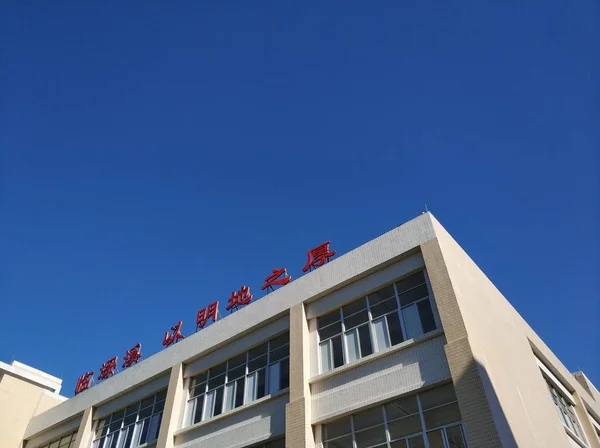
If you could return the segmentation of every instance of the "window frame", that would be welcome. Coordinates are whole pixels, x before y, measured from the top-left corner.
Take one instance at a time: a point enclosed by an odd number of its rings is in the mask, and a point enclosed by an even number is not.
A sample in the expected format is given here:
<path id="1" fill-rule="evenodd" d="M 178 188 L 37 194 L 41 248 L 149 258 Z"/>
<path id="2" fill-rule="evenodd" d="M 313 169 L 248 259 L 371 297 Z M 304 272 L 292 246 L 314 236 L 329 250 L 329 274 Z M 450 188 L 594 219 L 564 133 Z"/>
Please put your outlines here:
<path id="1" fill-rule="evenodd" d="M 51 446 L 55 446 L 59 448 L 70 448 L 74 447 L 74 444 L 76 440 L 78 429 L 75 429 L 47 442 L 42 445 L 40 445 L 36 448 L 48 448 Z M 70 440 L 65 444 L 60 444 L 67 438 Z"/>
<path id="2" fill-rule="evenodd" d="M 232 357 L 201 372 L 187 379 L 187 391 L 186 406 L 184 418 L 184 427 L 190 427 L 235 410 L 267 396 L 289 388 L 289 332 L 283 332 L 248 349 L 244 352 Z M 217 399 L 212 402 L 212 415 L 207 414 L 207 397 L 210 392 L 223 388 L 220 413 L 214 415 Z M 210 370 L 225 363 L 223 383 L 209 390 Z M 239 375 L 229 380 L 230 371 L 241 368 L 241 363 L 230 369 L 230 362 L 240 357 L 245 354 L 244 371 L 243 377 Z M 270 389 L 271 369 L 273 365 L 279 365 L 279 389 L 273 393 Z M 204 384 L 204 390 L 193 397 L 192 392 L 198 385 L 192 386 L 194 379 L 205 374 L 205 380 L 200 382 L 200 385 Z M 287 387 L 281 387 L 283 369 L 280 368 L 287 359 L 288 371 L 287 375 L 288 383 Z M 243 378 L 243 390 L 242 403 L 236 407 L 236 398 L 238 390 L 238 381 Z M 280 357 L 275 361 L 271 359 L 274 352 L 287 346 L 287 355 Z M 228 385 L 234 384 L 233 390 L 234 408 L 227 409 L 229 401 Z M 266 352 L 250 359 L 250 352 L 266 344 Z M 266 361 L 257 368 L 251 370 L 249 364 L 266 356 Z M 260 371 L 264 372 L 264 393 L 259 397 Z M 201 396 L 202 398 L 202 408 L 199 420 L 195 422 L 196 409 Z M 286 334 L 288 335 L 285 343 L 272 348 L 274 341 Z M 249 398 L 250 378 L 255 378 L 253 385 L 252 398 Z"/>
<path id="3" fill-rule="evenodd" d="M 545 374 L 543 376 L 548 388 L 551 400 L 559 415 L 559 419 L 569 435 L 586 446 L 589 446 L 587 439 L 580 422 L 579 418 L 576 413 L 575 406 L 571 397 L 565 397 L 562 388 L 557 386 L 551 378 L 548 378 Z"/>
<path id="4" fill-rule="evenodd" d="M 390 283 L 379 286 L 376 290 L 346 303 L 338 308 L 339 319 L 319 328 L 317 319 L 324 316 L 331 315 L 335 312 L 336 308 L 315 318 L 316 323 L 315 327 L 317 346 L 317 362 L 318 374 L 326 373 L 375 353 L 381 352 L 399 343 L 393 344 L 390 332 L 388 316 L 394 313 L 397 315 L 402 336 L 400 343 L 413 339 L 417 339 L 442 328 L 429 278 L 425 268 L 413 271 Z M 392 297 L 386 298 L 372 305 L 369 296 L 391 286 L 393 288 L 396 308 L 374 317 L 372 311 L 374 306 L 392 299 Z M 367 321 L 347 329 L 345 319 L 352 317 L 363 311 L 361 310 L 353 313 L 348 316 L 344 316 L 343 308 L 360 300 L 364 300 L 366 304 Z M 409 338 L 402 308 L 414 306 L 419 319 L 420 335 Z M 436 328 L 425 333 L 418 309 L 418 303 L 429 301 L 429 303 Z M 427 295 L 405 305 L 401 305 L 400 294 L 406 293 L 423 286 L 426 285 Z M 350 360 L 347 338 L 347 332 L 356 331 L 360 356 L 356 359 Z M 367 325 L 370 339 L 371 351 L 368 355 L 362 355 L 361 339 L 357 328 Z M 409 288 L 400 293 L 396 284 L 420 273 L 423 277 L 423 282 Z M 389 343 L 389 347 L 379 347 L 380 342 L 376 336 L 375 322 L 385 321 L 385 335 Z M 335 366 L 334 339 L 340 336 L 342 349 L 342 365 Z M 320 331 L 336 324 L 340 324 L 341 331 L 321 340 Z M 332 368 L 325 370 L 323 360 L 323 347 L 326 343 L 328 347 L 328 363 Z"/>

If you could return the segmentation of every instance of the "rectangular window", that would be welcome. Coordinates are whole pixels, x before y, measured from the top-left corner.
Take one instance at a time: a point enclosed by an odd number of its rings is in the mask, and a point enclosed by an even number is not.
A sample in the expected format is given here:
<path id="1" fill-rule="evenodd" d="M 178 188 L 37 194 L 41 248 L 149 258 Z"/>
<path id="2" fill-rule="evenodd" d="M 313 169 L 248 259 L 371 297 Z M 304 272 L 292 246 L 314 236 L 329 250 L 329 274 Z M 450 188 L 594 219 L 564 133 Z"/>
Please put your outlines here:
<path id="1" fill-rule="evenodd" d="M 289 387 L 289 333 L 284 333 L 225 362 L 189 379 L 186 427 L 229 411 L 263 397 L 268 393 L 272 394 Z"/>
<path id="2" fill-rule="evenodd" d="M 432 303 L 424 271 L 420 271 L 406 278 L 350 303 L 323 316 L 317 317 L 317 331 L 319 339 L 320 368 L 322 373 L 354 361 L 378 351 L 384 350 L 407 339 L 417 338 L 437 329 L 437 325 Z"/>
<path id="3" fill-rule="evenodd" d="M 166 389 L 155 394 L 114 413 L 103 419 L 95 420 L 93 448 L 131 448 L 155 441 L 158 437 L 166 396 Z"/>
<path id="4" fill-rule="evenodd" d="M 546 380 L 550 395 L 554 403 L 561 421 L 563 425 L 569 429 L 577 438 L 585 444 L 586 440 L 580 425 L 573 406 L 570 402 L 566 400 L 561 390 L 553 385 L 550 381 Z"/>
<path id="5" fill-rule="evenodd" d="M 353 447 L 360 448 L 382 447 L 399 448 L 455 448 L 466 448 L 466 441 L 461 422 L 461 417 L 452 385 L 448 384 L 422 393 L 409 396 L 352 415 L 324 425 L 321 432 L 323 448 Z"/>
<path id="6" fill-rule="evenodd" d="M 75 446 L 75 442 L 77 434 L 77 430 L 75 432 L 65 435 L 54 440 L 37 448 L 72 448 Z"/>

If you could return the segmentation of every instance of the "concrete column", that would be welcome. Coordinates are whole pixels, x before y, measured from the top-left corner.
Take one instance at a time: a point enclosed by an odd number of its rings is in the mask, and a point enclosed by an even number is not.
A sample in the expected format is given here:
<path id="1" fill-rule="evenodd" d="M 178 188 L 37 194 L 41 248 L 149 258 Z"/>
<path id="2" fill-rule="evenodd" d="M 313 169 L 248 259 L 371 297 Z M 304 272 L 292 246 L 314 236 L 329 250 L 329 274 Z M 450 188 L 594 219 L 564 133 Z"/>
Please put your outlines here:
<path id="1" fill-rule="evenodd" d="M 286 407 L 286 448 L 314 448 L 315 445 L 311 422 L 311 395 L 309 383 L 310 373 L 310 351 L 309 329 L 304 306 L 301 302 L 290 309 L 290 400 Z"/>
<path id="2" fill-rule="evenodd" d="M 90 448 L 93 440 L 93 420 L 94 408 L 89 406 L 84 412 L 80 424 L 76 438 L 75 443 L 73 446 L 75 448 Z"/>
<path id="3" fill-rule="evenodd" d="M 157 442 L 157 448 L 174 448 L 174 432 L 179 429 L 178 427 L 181 417 L 183 406 L 182 402 L 184 397 L 183 363 L 172 366 L 163 415 L 160 428 L 159 435 Z"/>
<path id="4" fill-rule="evenodd" d="M 592 424 L 588 415 L 585 405 L 576 391 L 572 395 L 573 399 L 575 402 L 575 412 L 580 422 L 583 431 L 587 439 L 588 446 L 591 448 L 600 448 L 600 444 L 596 435 L 595 429 Z"/>

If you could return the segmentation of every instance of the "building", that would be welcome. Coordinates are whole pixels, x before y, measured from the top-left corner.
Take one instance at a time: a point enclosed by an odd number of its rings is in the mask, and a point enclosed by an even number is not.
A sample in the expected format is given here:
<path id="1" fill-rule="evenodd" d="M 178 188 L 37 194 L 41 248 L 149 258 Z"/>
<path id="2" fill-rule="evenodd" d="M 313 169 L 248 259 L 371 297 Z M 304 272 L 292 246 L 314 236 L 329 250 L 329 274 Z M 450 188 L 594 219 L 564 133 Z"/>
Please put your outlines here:
<path id="1" fill-rule="evenodd" d="M 531 448 L 600 448 L 600 394 L 582 373 L 571 374 L 431 214 L 425 213 L 311 272 L 158 353 L 30 419 L 23 437 L 23 448 L 120 448 L 132 446 L 198 448 L 286 447 L 361 448 L 373 447 L 406 448 L 516 447 Z"/>
<path id="2" fill-rule="evenodd" d="M 33 417 L 68 399 L 59 395 L 62 383 L 60 379 L 21 363 L 14 361 L 10 365 L 0 362 L 0 448 L 9 447 L 18 447 L 23 439 L 27 426 Z"/>

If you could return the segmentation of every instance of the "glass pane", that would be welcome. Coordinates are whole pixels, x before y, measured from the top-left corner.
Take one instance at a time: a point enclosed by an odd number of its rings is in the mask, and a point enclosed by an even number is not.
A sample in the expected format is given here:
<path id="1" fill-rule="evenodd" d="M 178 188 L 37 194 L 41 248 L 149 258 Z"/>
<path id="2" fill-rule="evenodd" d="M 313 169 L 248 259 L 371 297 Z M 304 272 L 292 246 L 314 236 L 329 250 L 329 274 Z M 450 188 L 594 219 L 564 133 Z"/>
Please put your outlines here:
<path id="1" fill-rule="evenodd" d="M 246 398 L 245 403 L 249 403 L 255 400 L 256 396 L 257 373 L 256 372 L 247 376 Z"/>
<path id="2" fill-rule="evenodd" d="M 146 443 L 148 438 L 149 420 L 150 419 L 147 419 L 137 423 L 140 427 L 140 435 L 139 442 L 138 442 L 140 445 Z"/>
<path id="3" fill-rule="evenodd" d="M 348 436 L 326 442 L 323 444 L 324 448 L 353 448 L 352 436 Z"/>
<path id="4" fill-rule="evenodd" d="M 434 407 L 453 402 L 457 400 L 454 390 L 453 385 L 449 383 L 440 387 L 419 394 L 419 399 L 420 399 L 423 410 L 426 410 Z"/>
<path id="5" fill-rule="evenodd" d="M 355 434 L 356 444 L 357 448 L 365 448 L 380 444 L 386 442 L 386 435 L 384 426 L 382 425 L 376 427 L 357 432 Z"/>
<path id="6" fill-rule="evenodd" d="M 429 443 L 429 447 L 432 448 L 446 448 L 443 441 L 442 430 L 435 430 L 437 431 L 432 431 L 427 433 L 427 435 Z"/>
<path id="7" fill-rule="evenodd" d="M 424 440 L 422 436 L 418 436 L 407 440 L 409 441 L 408 442 L 408 448 L 425 448 Z"/>
<path id="8" fill-rule="evenodd" d="M 351 329 L 355 327 L 368 321 L 369 319 L 368 315 L 368 311 L 366 309 L 349 317 L 344 317 L 344 325 L 346 330 Z"/>
<path id="9" fill-rule="evenodd" d="M 280 390 L 282 390 L 289 387 L 289 358 L 288 358 L 281 361 L 280 376 Z"/>
<path id="10" fill-rule="evenodd" d="M 429 410 L 424 412 L 424 416 L 426 428 L 435 428 L 462 420 L 461 419 L 458 403 L 451 404 Z"/>
<path id="11" fill-rule="evenodd" d="M 235 406 L 236 408 L 242 405 L 243 405 L 244 397 L 244 392 L 245 378 L 241 378 L 236 381 L 236 387 Z"/>
<path id="12" fill-rule="evenodd" d="M 228 367 L 227 367 L 229 372 L 241 366 L 245 366 L 246 362 L 246 353 L 242 354 L 230 359 L 228 362 Z"/>
<path id="13" fill-rule="evenodd" d="M 388 429 L 390 434 L 391 440 L 393 440 L 404 437 L 414 434 L 422 432 L 422 427 L 420 418 L 421 417 L 417 414 L 405 418 L 393 421 L 388 423 Z"/>
<path id="14" fill-rule="evenodd" d="M 360 354 L 359 350 L 358 331 L 355 329 L 350 331 L 345 334 L 346 346 L 348 357 L 348 362 L 350 362 L 359 359 Z"/>
<path id="15" fill-rule="evenodd" d="M 247 366 L 243 365 L 229 371 L 227 377 L 227 381 L 229 382 L 245 375 L 246 373 L 246 367 Z"/>
<path id="16" fill-rule="evenodd" d="M 466 444 L 463 437 L 462 430 L 460 425 L 446 428 L 446 434 L 449 445 L 449 448 L 466 448 Z"/>
<path id="17" fill-rule="evenodd" d="M 128 406 L 126 409 L 125 415 L 129 415 L 137 412 L 141 403 L 138 402 L 133 405 Z"/>
<path id="18" fill-rule="evenodd" d="M 215 391 L 211 391 L 206 394 L 206 399 L 204 417 L 206 419 L 211 418 L 213 415 L 213 411 L 215 399 L 216 392 Z"/>
<path id="19" fill-rule="evenodd" d="M 148 442 L 153 441 L 157 439 L 161 421 L 162 417 L 162 413 L 160 413 L 152 416 L 150 420 L 149 427 Z"/>
<path id="20" fill-rule="evenodd" d="M 429 300 L 425 300 L 418 303 L 417 306 L 419 313 L 423 330 L 425 334 L 426 333 L 432 331 L 436 329 L 436 325 L 435 320 L 431 306 L 430 302 Z"/>
<path id="21" fill-rule="evenodd" d="M 230 411 L 230 410 L 234 409 L 235 401 L 235 394 L 236 384 L 237 383 L 233 382 L 232 383 L 228 383 L 226 387 L 226 411 Z"/>
<path id="22" fill-rule="evenodd" d="M 155 403 L 154 408 L 153 414 L 159 412 L 163 410 L 165 405 L 165 401 L 163 401 Z"/>
<path id="23" fill-rule="evenodd" d="M 422 271 L 419 272 L 408 277 L 399 282 L 396 283 L 397 290 L 399 294 L 405 291 L 421 284 L 425 283 L 425 279 Z"/>
<path id="24" fill-rule="evenodd" d="M 141 420 L 148 417 L 152 414 L 152 406 L 150 406 L 139 411 L 139 416 L 138 420 Z"/>
<path id="25" fill-rule="evenodd" d="M 397 309 L 397 302 L 395 298 L 390 299 L 386 301 L 371 307 L 371 315 L 373 319 L 388 313 L 392 311 Z"/>
<path id="26" fill-rule="evenodd" d="M 206 382 L 202 382 L 204 383 L 196 383 L 195 387 L 192 388 L 190 392 L 190 398 L 192 398 L 199 395 L 204 393 L 206 390 Z"/>
<path id="27" fill-rule="evenodd" d="M 342 436 L 350 433 L 351 431 L 350 420 L 350 416 L 331 423 L 323 425 L 323 439 L 327 440 Z"/>
<path id="28" fill-rule="evenodd" d="M 207 372 L 204 372 L 192 378 L 190 385 L 191 388 L 195 387 L 197 384 L 205 382 L 207 379 Z"/>
<path id="29" fill-rule="evenodd" d="M 361 353 L 361 357 L 367 356 L 373 353 L 371 341 L 371 337 L 369 328 L 369 324 L 358 327 L 360 345 Z"/>
<path id="30" fill-rule="evenodd" d="M 338 322 L 328 326 L 318 331 L 320 340 L 322 341 L 340 333 L 341 333 L 342 329 L 341 325 L 341 321 L 338 321 Z"/>
<path id="31" fill-rule="evenodd" d="M 395 294 L 394 290 L 393 285 L 390 285 L 380 290 L 370 294 L 368 296 L 369 303 L 371 307 L 391 297 L 395 299 Z"/>
<path id="32" fill-rule="evenodd" d="M 201 421 L 204 401 L 204 395 L 200 395 L 196 400 L 196 402 L 194 412 L 194 418 L 193 423 L 197 423 L 197 422 Z"/>
<path id="33" fill-rule="evenodd" d="M 361 298 L 343 307 L 342 308 L 343 315 L 345 320 L 348 316 L 350 316 L 362 310 L 366 310 L 366 298 Z"/>
<path id="34" fill-rule="evenodd" d="M 272 363 L 281 359 L 289 356 L 289 345 L 288 345 L 281 347 L 273 351 L 272 352 L 270 356 L 270 362 Z"/>
<path id="35" fill-rule="evenodd" d="M 343 357 L 341 334 L 331 339 L 333 350 L 333 358 L 334 368 L 341 366 L 344 362 Z"/>
<path id="36" fill-rule="evenodd" d="M 270 349 L 273 350 L 289 343 L 289 333 L 285 333 L 275 338 L 270 340 Z"/>
<path id="37" fill-rule="evenodd" d="M 403 439 L 403 440 L 392 442 L 390 443 L 390 447 L 393 448 L 405 448 L 407 447 L 407 443 L 406 439 Z"/>
<path id="38" fill-rule="evenodd" d="M 332 362 L 331 341 L 321 342 L 320 346 L 321 368 L 322 373 L 332 370 Z"/>
<path id="39" fill-rule="evenodd" d="M 388 327 L 391 341 L 391 345 L 395 345 L 403 341 L 402 329 L 400 324 L 399 315 L 395 312 L 387 315 L 386 318 Z"/>
<path id="40" fill-rule="evenodd" d="M 166 399 L 167 390 L 165 389 L 156 394 L 156 402 L 161 401 Z"/>
<path id="41" fill-rule="evenodd" d="M 397 419 L 398 418 L 402 418 L 414 414 L 418 412 L 418 406 L 416 396 L 413 395 L 408 397 L 402 398 L 386 405 L 385 406 L 385 410 L 388 421 Z"/>
<path id="42" fill-rule="evenodd" d="M 263 356 L 254 359 L 248 362 L 248 372 L 252 372 L 264 367 L 267 365 L 267 355 L 263 355 Z"/>
<path id="43" fill-rule="evenodd" d="M 415 304 L 402 308 L 402 314 L 405 328 L 408 339 L 417 338 L 422 335 L 419 317 L 417 311 Z"/>
<path id="44" fill-rule="evenodd" d="M 152 405 L 154 402 L 154 396 L 150 396 L 152 397 L 148 397 L 141 401 L 141 408 L 145 408 Z"/>
<path id="45" fill-rule="evenodd" d="M 222 386 L 217 389 L 216 390 L 215 402 L 213 415 L 216 416 L 221 414 L 222 412 L 224 396 L 224 386 Z"/>
<path id="46" fill-rule="evenodd" d="M 124 418 L 124 426 L 127 426 L 133 423 L 137 420 L 137 414 L 131 414 L 133 415 L 129 415 Z"/>
<path id="47" fill-rule="evenodd" d="M 279 391 L 280 375 L 280 363 L 275 363 L 270 366 L 269 377 L 269 394 L 273 394 Z"/>
<path id="48" fill-rule="evenodd" d="M 257 372 L 258 376 L 257 390 L 256 395 L 257 399 L 262 397 L 265 396 L 266 392 L 266 369 L 262 369 Z"/>
<path id="49" fill-rule="evenodd" d="M 323 316 L 317 318 L 317 328 L 320 329 L 335 322 L 340 320 L 340 318 L 341 318 L 339 309 L 337 309 Z"/>
<path id="50" fill-rule="evenodd" d="M 399 295 L 400 301 L 401 306 L 404 306 L 414 302 L 422 298 L 427 297 L 429 293 L 428 290 L 427 285 L 423 284 L 423 285 L 417 287 L 413 289 Z"/>
<path id="51" fill-rule="evenodd" d="M 373 322 L 374 332 L 375 335 L 376 345 L 378 351 L 384 350 L 390 346 L 389 336 L 388 336 L 386 320 L 384 318 Z"/>
<path id="52" fill-rule="evenodd" d="M 268 350 L 268 343 L 264 343 L 254 348 L 249 351 L 249 359 L 253 359 L 263 355 L 266 355 Z"/>
<path id="53" fill-rule="evenodd" d="M 214 378 L 226 373 L 227 362 L 226 364 L 226 362 L 211 368 L 209 371 L 209 379 Z"/>
<path id="54" fill-rule="evenodd" d="M 377 407 L 366 411 L 364 411 L 354 415 L 354 427 L 355 431 L 361 430 L 381 424 L 383 424 L 383 413 L 381 407 Z"/>
<path id="55" fill-rule="evenodd" d="M 225 374 L 221 374 L 223 375 L 216 376 L 209 379 L 208 384 L 208 389 L 211 390 L 216 388 L 224 384 L 225 380 Z"/>
<path id="56" fill-rule="evenodd" d="M 280 439 L 278 440 L 266 443 L 265 448 L 285 448 L 285 439 Z"/>
<path id="57" fill-rule="evenodd" d="M 120 440 L 119 438 L 118 448 L 130 448 L 131 441 L 133 434 L 134 430 L 134 426 L 133 425 L 129 427 L 122 430 Z"/>

